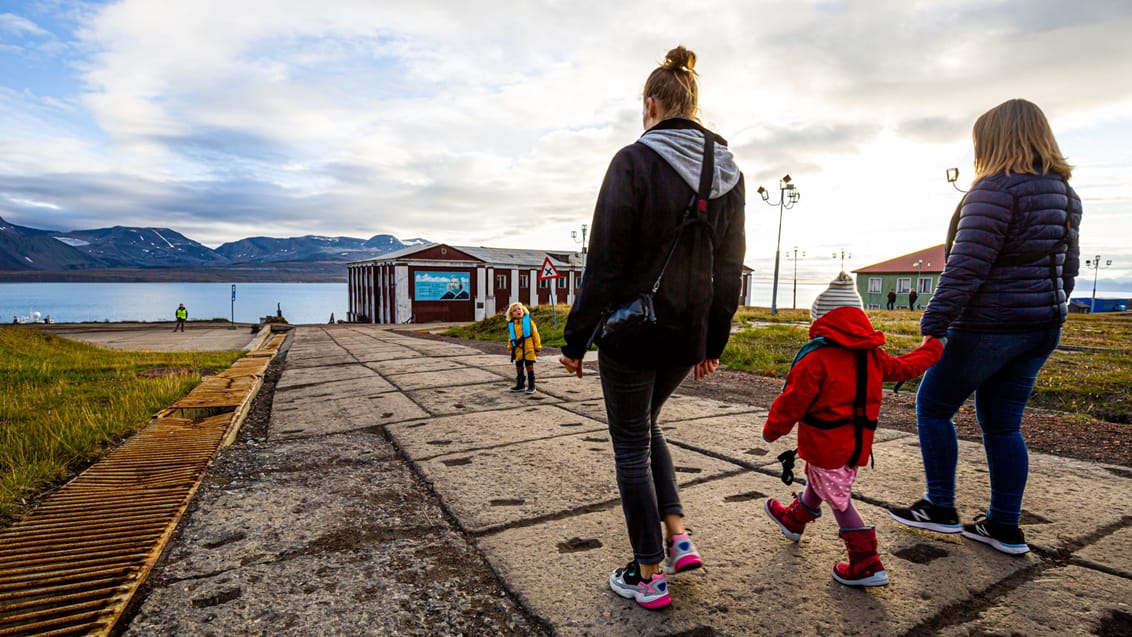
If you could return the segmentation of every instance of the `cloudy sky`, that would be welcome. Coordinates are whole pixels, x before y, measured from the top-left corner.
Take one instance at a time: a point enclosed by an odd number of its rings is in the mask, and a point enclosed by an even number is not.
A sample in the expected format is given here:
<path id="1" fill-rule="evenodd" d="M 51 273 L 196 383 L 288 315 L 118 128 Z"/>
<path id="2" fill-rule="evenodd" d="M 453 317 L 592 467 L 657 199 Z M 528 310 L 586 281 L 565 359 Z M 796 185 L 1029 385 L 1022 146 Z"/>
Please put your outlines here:
<path id="1" fill-rule="evenodd" d="M 756 186 L 772 188 L 789 172 L 802 195 L 797 207 L 785 213 L 780 246 L 806 252 L 798 277 L 827 281 L 840 265 L 830 255 L 845 249 L 852 269 L 940 243 L 959 194 L 944 178 L 947 167 L 959 167 L 964 188 L 972 176 L 971 126 L 977 115 L 1011 97 L 1029 98 L 1044 108 L 1075 171 L 1073 184 L 1086 203 L 1081 252 L 1115 261 L 1100 273 L 1101 288 L 1132 288 L 1132 7 L 1127 0 L 816 1 L 676 2 L 413 0 L 127 0 L 115 2 L 0 0 L 0 216 L 12 223 L 50 229 L 81 229 L 121 225 L 168 227 L 212 247 L 247 236 L 345 235 L 365 238 L 381 233 L 468 245 L 574 249 L 571 232 L 589 222 L 596 193 L 611 155 L 640 135 L 640 90 L 645 78 L 672 45 L 683 44 L 698 53 L 703 121 L 728 139 L 748 182 L 748 265 L 771 276 L 779 211 L 757 199 Z"/>

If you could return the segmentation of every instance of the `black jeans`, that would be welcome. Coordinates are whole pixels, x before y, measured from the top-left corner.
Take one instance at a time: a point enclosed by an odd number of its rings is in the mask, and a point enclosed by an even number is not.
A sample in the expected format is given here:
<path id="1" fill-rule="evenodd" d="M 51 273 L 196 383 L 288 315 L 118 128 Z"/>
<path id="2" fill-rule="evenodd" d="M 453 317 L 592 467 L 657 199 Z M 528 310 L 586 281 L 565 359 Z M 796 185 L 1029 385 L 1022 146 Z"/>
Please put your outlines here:
<path id="1" fill-rule="evenodd" d="M 662 405 L 690 371 L 692 367 L 670 367 L 655 369 L 636 369 L 606 355 L 599 355 L 599 369 L 616 466 L 616 475 L 629 537 L 636 561 L 645 564 L 661 563 L 664 558 L 664 543 L 660 524 L 663 517 L 673 514 L 684 515 L 679 498 L 673 463 L 657 419 Z"/>

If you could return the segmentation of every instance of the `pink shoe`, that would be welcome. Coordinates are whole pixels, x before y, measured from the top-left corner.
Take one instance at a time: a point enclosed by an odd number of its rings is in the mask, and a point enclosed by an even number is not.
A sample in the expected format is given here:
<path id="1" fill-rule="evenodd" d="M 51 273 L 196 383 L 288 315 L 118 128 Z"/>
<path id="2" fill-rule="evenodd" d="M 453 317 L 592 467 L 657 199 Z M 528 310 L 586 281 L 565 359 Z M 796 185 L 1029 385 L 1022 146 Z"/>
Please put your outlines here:
<path id="1" fill-rule="evenodd" d="M 640 577 L 638 563 L 634 560 L 624 567 L 616 569 L 610 576 L 610 588 L 620 596 L 627 599 L 634 599 L 642 607 L 652 610 L 658 610 L 668 606 L 672 603 L 667 587 L 666 577 L 663 572 L 652 575 L 649 581 L 645 581 Z"/>
<path id="2" fill-rule="evenodd" d="M 694 544 L 690 539 L 687 533 L 673 535 L 669 540 L 664 570 L 668 575 L 697 569 L 703 566 L 703 561 Z"/>

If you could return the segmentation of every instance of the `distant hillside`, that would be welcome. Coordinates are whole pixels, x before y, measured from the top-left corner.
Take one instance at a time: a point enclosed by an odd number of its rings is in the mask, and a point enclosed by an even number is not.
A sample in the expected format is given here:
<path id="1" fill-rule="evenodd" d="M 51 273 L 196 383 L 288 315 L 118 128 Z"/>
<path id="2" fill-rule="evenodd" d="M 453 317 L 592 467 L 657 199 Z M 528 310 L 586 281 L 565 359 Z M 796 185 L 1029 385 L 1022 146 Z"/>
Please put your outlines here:
<path id="1" fill-rule="evenodd" d="M 345 262 L 366 259 L 399 249 L 407 245 L 390 235 L 377 235 L 368 240 L 346 237 L 329 237 L 309 235 L 303 237 L 287 238 L 251 237 L 223 244 L 214 251 L 234 263 L 264 263 L 306 261 L 324 261 Z"/>
<path id="2" fill-rule="evenodd" d="M 109 228 L 55 233 L 54 238 L 73 247 L 110 267 L 160 267 L 221 265 L 229 263 L 228 259 L 203 245 L 167 228 L 142 228 L 116 226 Z"/>
<path id="3" fill-rule="evenodd" d="M 71 270 L 105 266 L 105 264 L 70 245 L 55 239 L 49 232 L 10 224 L 0 218 L 0 270 L 16 271 L 53 270 Z"/>
<path id="4" fill-rule="evenodd" d="M 390 235 L 382 234 L 366 239 L 309 235 L 289 238 L 252 237 L 224 244 L 213 250 L 170 229 L 114 226 L 110 228 L 56 232 L 14 225 L 0 218 L 0 281 L 27 280 L 223 280 L 226 276 L 236 280 L 269 280 L 298 281 L 308 274 L 312 280 L 345 279 L 345 262 L 371 258 L 412 245 L 428 243 L 425 239 L 416 238 L 403 242 Z"/>

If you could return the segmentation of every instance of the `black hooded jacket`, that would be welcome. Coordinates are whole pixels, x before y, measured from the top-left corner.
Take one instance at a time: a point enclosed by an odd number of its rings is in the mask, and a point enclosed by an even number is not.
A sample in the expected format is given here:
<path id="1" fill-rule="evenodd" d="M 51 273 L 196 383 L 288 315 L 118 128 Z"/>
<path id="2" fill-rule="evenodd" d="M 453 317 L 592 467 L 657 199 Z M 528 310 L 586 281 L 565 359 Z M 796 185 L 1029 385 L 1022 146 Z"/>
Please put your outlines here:
<path id="1" fill-rule="evenodd" d="M 563 355 L 581 360 L 605 310 L 650 290 L 668 252 L 685 211 L 698 186 L 704 135 L 712 134 L 715 142 L 715 174 L 705 224 L 691 224 L 684 229 L 655 299 L 657 325 L 651 337 L 615 346 L 598 343 L 603 353 L 640 368 L 662 365 L 693 365 L 707 358 L 719 358 L 729 337 L 731 321 L 739 302 L 742 264 L 745 253 L 745 185 L 724 139 L 689 119 L 675 118 L 663 121 L 647 131 L 638 142 L 621 149 L 613 159 L 601 187 L 594 213 L 583 281 L 565 327 Z"/>

